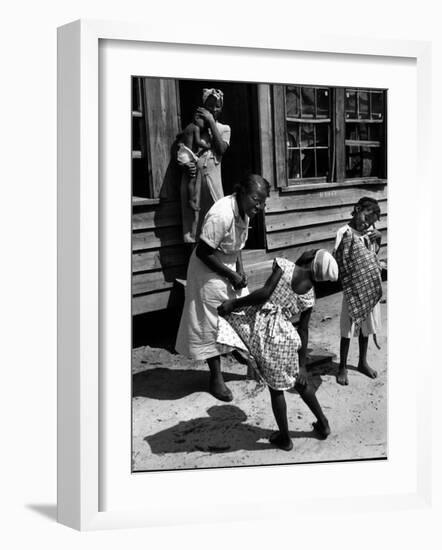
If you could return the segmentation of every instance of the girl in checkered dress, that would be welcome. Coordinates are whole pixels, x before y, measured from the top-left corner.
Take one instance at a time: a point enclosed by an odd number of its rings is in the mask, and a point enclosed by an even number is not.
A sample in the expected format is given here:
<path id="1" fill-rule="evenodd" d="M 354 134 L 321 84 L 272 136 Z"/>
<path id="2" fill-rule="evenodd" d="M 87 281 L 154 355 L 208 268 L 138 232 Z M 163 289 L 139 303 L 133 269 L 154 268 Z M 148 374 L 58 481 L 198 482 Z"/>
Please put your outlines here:
<path id="1" fill-rule="evenodd" d="M 220 316 L 219 320 L 217 340 L 219 344 L 229 345 L 248 352 L 254 359 L 259 376 L 267 383 L 270 392 L 272 407 L 279 430 L 271 436 L 270 441 L 281 449 L 289 451 L 293 446 L 289 434 L 284 391 L 295 387 L 301 397 L 311 410 L 317 419 L 313 426 L 320 436 L 327 437 L 330 432 L 329 424 L 316 397 L 314 390 L 308 382 L 305 363 L 308 339 L 308 325 L 315 298 L 313 286 L 315 280 L 337 280 L 338 270 L 334 258 L 325 250 L 305 252 L 295 263 L 283 258 L 275 259 L 272 272 L 263 287 L 244 297 L 225 301 L 218 309 Z M 300 314 L 298 329 L 293 326 L 291 319 Z"/>
<path id="2" fill-rule="evenodd" d="M 359 343 L 359 354 L 358 371 L 373 379 L 377 377 L 377 372 L 367 363 L 367 353 L 369 336 L 373 335 L 375 339 L 381 325 L 380 307 L 379 303 L 382 295 L 381 276 L 381 271 L 377 256 L 380 248 L 381 234 L 375 227 L 375 222 L 379 220 L 380 214 L 380 209 L 377 201 L 370 197 L 362 197 L 354 207 L 351 221 L 338 230 L 335 243 L 334 255 L 338 264 L 343 290 L 343 295 L 340 324 L 341 339 L 340 344 L 340 362 L 337 377 L 337 382 L 342 385 L 348 385 L 347 360 L 351 336 L 357 336 Z"/>

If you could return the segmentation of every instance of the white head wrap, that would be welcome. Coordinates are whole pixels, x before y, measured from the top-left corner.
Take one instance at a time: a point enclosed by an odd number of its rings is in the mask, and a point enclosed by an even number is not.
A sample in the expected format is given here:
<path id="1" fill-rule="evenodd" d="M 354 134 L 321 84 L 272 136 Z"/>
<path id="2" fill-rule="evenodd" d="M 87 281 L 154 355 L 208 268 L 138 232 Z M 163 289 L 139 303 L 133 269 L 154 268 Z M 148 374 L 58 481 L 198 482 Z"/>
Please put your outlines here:
<path id="1" fill-rule="evenodd" d="M 202 98 L 203 104 L 205 103 L 208 98 L 212 96 L 220 103 L 221 107 L 223 106 L 223 93 L 221 90 L 213 88 L 209 89 L 210 88 L 205 88 L 203 89 Z"/>
<path id="2" fill-rule="evenodd" d="M 339 272 L 337 263 L 333 256 L 327 250 L 321 249 L 316 252 L 312 265 L 313 277 L 315 281 L 336 281 L 338 278 Z"/>

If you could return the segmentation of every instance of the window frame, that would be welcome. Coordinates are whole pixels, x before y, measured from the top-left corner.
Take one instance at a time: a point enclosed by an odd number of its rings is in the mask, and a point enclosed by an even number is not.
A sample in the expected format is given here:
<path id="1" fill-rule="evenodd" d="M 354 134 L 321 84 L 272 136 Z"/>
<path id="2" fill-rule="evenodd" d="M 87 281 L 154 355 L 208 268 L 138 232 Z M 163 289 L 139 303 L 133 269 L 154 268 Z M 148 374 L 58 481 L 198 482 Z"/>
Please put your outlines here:
<path id="1" fill-rule="evenodd" d="M 283 191 L 288 191 L 308 189 L 314 189 L 347 185 L 378 184 L 387 184 L 387 166 L 386 162 L 387 148 L 386 136 L 387 132 L 387 89 L 353 87 L 349 86 L 343 87 L 303 85 L 298 84 L 293 86 L 304 86 L 316 88 L 329 88 L 330 94 L 330 118 L 329 163 L 329 177 L 288 178 L 287 159 L 287 127 L 286 88 L 292 84 L 284 85 L 273 85 L 273 115 L 275 143 L 274 142 L 276 187 Z M 351 177 L 346 177 L 346 132 L 345 93 L 347 89 L 356 90 L 378 91 L 383 93 L 383 121 L 377 124 L 382 124 L 381 141 L 380 147 L 383 153 L 381 159 L 380 176 Z M 359 119 L 349 119 L 348 123 L 358 123 Z M 365 118 L 359 121 L 364 122 Z M 305 119 L 307 124 L 309 119 Z"/>

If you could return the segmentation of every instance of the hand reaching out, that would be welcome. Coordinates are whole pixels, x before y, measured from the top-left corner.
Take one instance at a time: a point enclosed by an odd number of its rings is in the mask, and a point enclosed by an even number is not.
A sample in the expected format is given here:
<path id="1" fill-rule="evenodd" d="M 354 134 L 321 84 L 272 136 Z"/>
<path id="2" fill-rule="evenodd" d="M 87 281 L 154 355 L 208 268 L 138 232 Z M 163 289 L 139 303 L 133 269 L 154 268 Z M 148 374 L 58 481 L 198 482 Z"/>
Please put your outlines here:
<path id="1" fill-rule="evenodd" d="M 233 310 L 233 300 L 226 300 L 217 308 L 218 312 L 219 315 L 224 317 L 225 316 L 229 315 Z"/>

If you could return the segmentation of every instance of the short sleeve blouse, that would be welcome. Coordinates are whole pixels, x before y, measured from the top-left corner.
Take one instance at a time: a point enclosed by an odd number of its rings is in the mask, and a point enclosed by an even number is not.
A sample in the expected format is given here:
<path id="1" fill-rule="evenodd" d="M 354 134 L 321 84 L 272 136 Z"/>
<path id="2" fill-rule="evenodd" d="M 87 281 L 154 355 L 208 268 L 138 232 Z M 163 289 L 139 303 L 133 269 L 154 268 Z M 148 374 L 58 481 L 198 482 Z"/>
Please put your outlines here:
<path id="1" fill-rule="evenodd" d="M 239 214 L 235 193 L 218 200 L 210 209 L 205 218 L 199 238 L 205 242 L 214 249 L 227 254 L 238 252 L 244 247 L 248 235 L 249 219 L 246 215 L 244 221 Z"/>
<path id="2" fill-rule="evenodd" d="M 231 130 L 230 126 L 217 122 L 216 123 L 217 127 L 220 133 L 222 140 L 228 144 L 230 144 Z"/>

